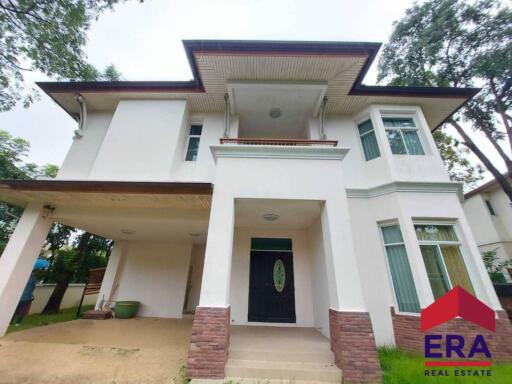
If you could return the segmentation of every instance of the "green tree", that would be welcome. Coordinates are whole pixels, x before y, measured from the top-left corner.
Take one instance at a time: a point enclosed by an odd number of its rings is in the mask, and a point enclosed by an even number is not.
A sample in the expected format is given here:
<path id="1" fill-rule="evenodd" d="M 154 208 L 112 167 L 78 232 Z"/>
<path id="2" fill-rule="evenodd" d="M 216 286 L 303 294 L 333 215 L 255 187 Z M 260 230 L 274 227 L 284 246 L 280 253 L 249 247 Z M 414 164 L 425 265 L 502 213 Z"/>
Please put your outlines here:
<path id="1" fill-rule="evenodd" d="M 5 131 L 0 130 L 0 179 L 29 179 L 40 176 L 52 177 L 55 176 L 58 169 L 55 165 L 47 164 L 40 168 L 32 163 L 25 163 L 24 159 L 27 155 L 31 145 L 24 139 L 14 137 Z M 22 209 L 12 205 L 0 202 L 0 254 L 2 253 L 22 213 Z"/>
<path id="2" fill-rule="evenodd" d="M 5 111 L 14 107 L 21 99 L 26 107 L 35 99 L 35 90 L 27 90 L 22 74 L 26 71 L 39 71 L 51 77 L 74 80 L 117 80 L 119 73 L 110 65 L 103 73 L 87 63 L 84 48 L 86 41 L 86 34 L 92 22 L 104 11 L 112 8 L 119 0 L 0 0 L 0 111 Z"/>
<path id="3" fill-rule="evenodd" d="M 492 251 L 483 252 L 482 257 L 485 266 L 492 282 L 495 283 L 506 283 L 506 280 L 503 271 L 506 267 L 510 266 L 511 264 L 510 260 L 504 261 L 499 260 L 497 256 L 496 249 Z"/>
<path id="4" fill-rule="evenodd" d="M 47 246 L 50 242 L 50 239 L 54 239 L 54 250 L 49 258 L 50 266 L 41 276 L 46 283 L 55 283 L 56 285 L 45 306 L 42 312 L 44 314 L 58 313 L 64 296 L 70 283 L 85 283 L 88 278 L 90 268 L 106 267 L 114 241 L 86 232 L 82 232 L 75 240 L 71 247 L 68 245 L 70 232 L 65 232 L 70 230 L 73 234 L 76 230 L 72 228 L 58 224 L 63 227 L 52 235 L 52 230 L 47 240 Z M 68 234 L 67 238 L 58 237 L 63 234 Z"/>
<path id="5" fill-rule="evenodd" d="M 421 86 L 451 86 L 456 87 L 479 86 L 483 87 L 482 91 L 461 109 L 461 112 L 447 120 L 447 124 L 455 129 L 461 138 L 461 143 L 474 153 L 512 201 L 512 186 L 468 133 L 467 123 L 473 130 L 481 132 L 492 145 L 501 158 L 508 171 L 512 173 L 512 158 L 509 153 L 512 146 L 512 118 L 509 111 L 512 100 L 512 10 L 506 5 L 494 0 L 477 0 L 470 2 L 459 0 L 428 0 L 411 7 L 400 21 L 396 22 L 388 44 L 384 48 L 379 64 L 378 80 L 394 85 Z M 454 168 L 464 164 L 464 153 L 455 154 L 443 151 L 452 144 L 444 142 L 441 152 L 449 169 L 455 161 Z M 475 169 L 462 166 L 467 174 L 464 178 L 471 180 L 476 177 L 470 173 Z"/>

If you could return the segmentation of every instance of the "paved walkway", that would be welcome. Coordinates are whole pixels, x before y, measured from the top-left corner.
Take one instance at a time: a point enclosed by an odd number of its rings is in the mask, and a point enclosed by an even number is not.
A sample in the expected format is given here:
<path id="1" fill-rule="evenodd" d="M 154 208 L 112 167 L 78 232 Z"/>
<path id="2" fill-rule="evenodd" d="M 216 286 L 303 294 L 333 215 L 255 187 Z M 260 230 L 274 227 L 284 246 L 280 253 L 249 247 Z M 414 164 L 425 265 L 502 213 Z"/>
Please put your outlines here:
<path id="1" fill-rule="evenodd" d="M 9 334 L 0 339 L 0 384 L 104 384 L 108 383 L 115 384 L 173 384 L 181 366 L 185 365 L 189 344 L 192 320 L 141 318 L 125 320 L 79 320 L 26 330 Z"/>

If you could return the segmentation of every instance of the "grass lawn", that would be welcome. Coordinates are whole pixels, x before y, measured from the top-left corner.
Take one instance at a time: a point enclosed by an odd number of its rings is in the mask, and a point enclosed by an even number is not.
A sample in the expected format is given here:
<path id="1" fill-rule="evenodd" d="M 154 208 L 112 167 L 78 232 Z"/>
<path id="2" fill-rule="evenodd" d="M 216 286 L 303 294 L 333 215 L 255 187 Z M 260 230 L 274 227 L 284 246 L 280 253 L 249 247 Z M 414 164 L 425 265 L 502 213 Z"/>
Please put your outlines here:
<path id="1" fill-rule="evenodd" d="M 379 356 L 384 375 L 383 384 L 399 384 L 422 383 L 437 384 L 470 383 L 468 384 L 477 383 L 481 384 L 486 383 L 500 383 L 507 384 L 512 382 L 512 363 L 496 363 L 491 367 L 473 367 L 479 369 L 491 369 L 491 377 L 486 376 L 470 377 L 455 376 L 455 370 L 465 370 L 472 367 L 447 368 L 441 368 L 448 371 L 449 376 L 425 377 L 424 372 L 426 368 L 423 364 L 425 359 L 420 355 L 412 354 L 393 349 L 385 348 L 379 348 Z"/>
<path id="2" fill-rule="evenodd" d="M 62 309 L 58 314 L 44 315 L 37 314 L 33 314 L 25 316 L 22 322 L 19 326 L 9 325 L 7 332 L 8 333 L 24 330 L 35 327 L 42 326 L 62 322 L 74 320 L 76 319 L 76 314 L 77 308 Z M 87 306 L 82 306 L 82 312 L 93 308 L 93 305 L 89 305 Z"/>

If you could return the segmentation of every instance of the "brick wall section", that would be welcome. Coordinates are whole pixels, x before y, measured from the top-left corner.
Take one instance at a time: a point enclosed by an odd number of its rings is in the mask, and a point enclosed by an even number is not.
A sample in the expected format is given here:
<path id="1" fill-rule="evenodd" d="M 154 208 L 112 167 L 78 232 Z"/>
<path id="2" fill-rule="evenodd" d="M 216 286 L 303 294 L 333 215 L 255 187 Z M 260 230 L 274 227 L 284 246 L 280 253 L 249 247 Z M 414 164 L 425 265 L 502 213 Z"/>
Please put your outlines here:
<path id="1" fill-rule="evenodd" d="M 342 370 L 343 383 L 381 383 L 382 374 L 378 358 L 372 325 L 368 312 L 355 312 L 337 311 L 330 309 L 329 314 L 331 350 L 334 352 L 336 365 Z"/>
<path id="2" fill-rule="evenodd" d="M 498 317 L 496 320 L 496 332 L 492 333 L 470 322 L 460 318 L 453 319 L 432 329 L 428 334 L 458 334 L 463 336 L 470 344 L 475 336 L 479 334 L 483 335 L 490 350 L 493 360 L 504 361 L 512 361 L 512 325 L 504 311 L 497 311 Z M 424 335 L 420 329 L 420 316 L 397 314 L 392 306 L 391 311 L 396 347 L 413 352 L 424 353 Z"/>
<path id="3" fill-rule="evenodd" d="M 225 366 L 228 354 L 229 336 L 230 308 L 221 308 L 197 307 L 195 313 L 192 328 L 192 332 L 187 363 L 187 378 L 224 378 L 225 374 Z"/>

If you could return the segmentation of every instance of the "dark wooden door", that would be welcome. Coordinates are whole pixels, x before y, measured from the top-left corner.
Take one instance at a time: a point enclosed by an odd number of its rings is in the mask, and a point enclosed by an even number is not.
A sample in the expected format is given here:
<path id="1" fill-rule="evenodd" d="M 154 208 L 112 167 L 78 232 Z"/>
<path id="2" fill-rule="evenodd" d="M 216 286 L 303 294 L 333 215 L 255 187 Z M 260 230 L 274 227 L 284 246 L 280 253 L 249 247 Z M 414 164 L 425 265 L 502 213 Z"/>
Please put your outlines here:
<path id="1" fill-rule="evenodd" d="M 295 323 L 296 321 L 294 290 L 293 257 L 292 252 L 270 251 L 251 251 L 250 260 L 249 301 L 248 321 L 260 322 Z"/>

